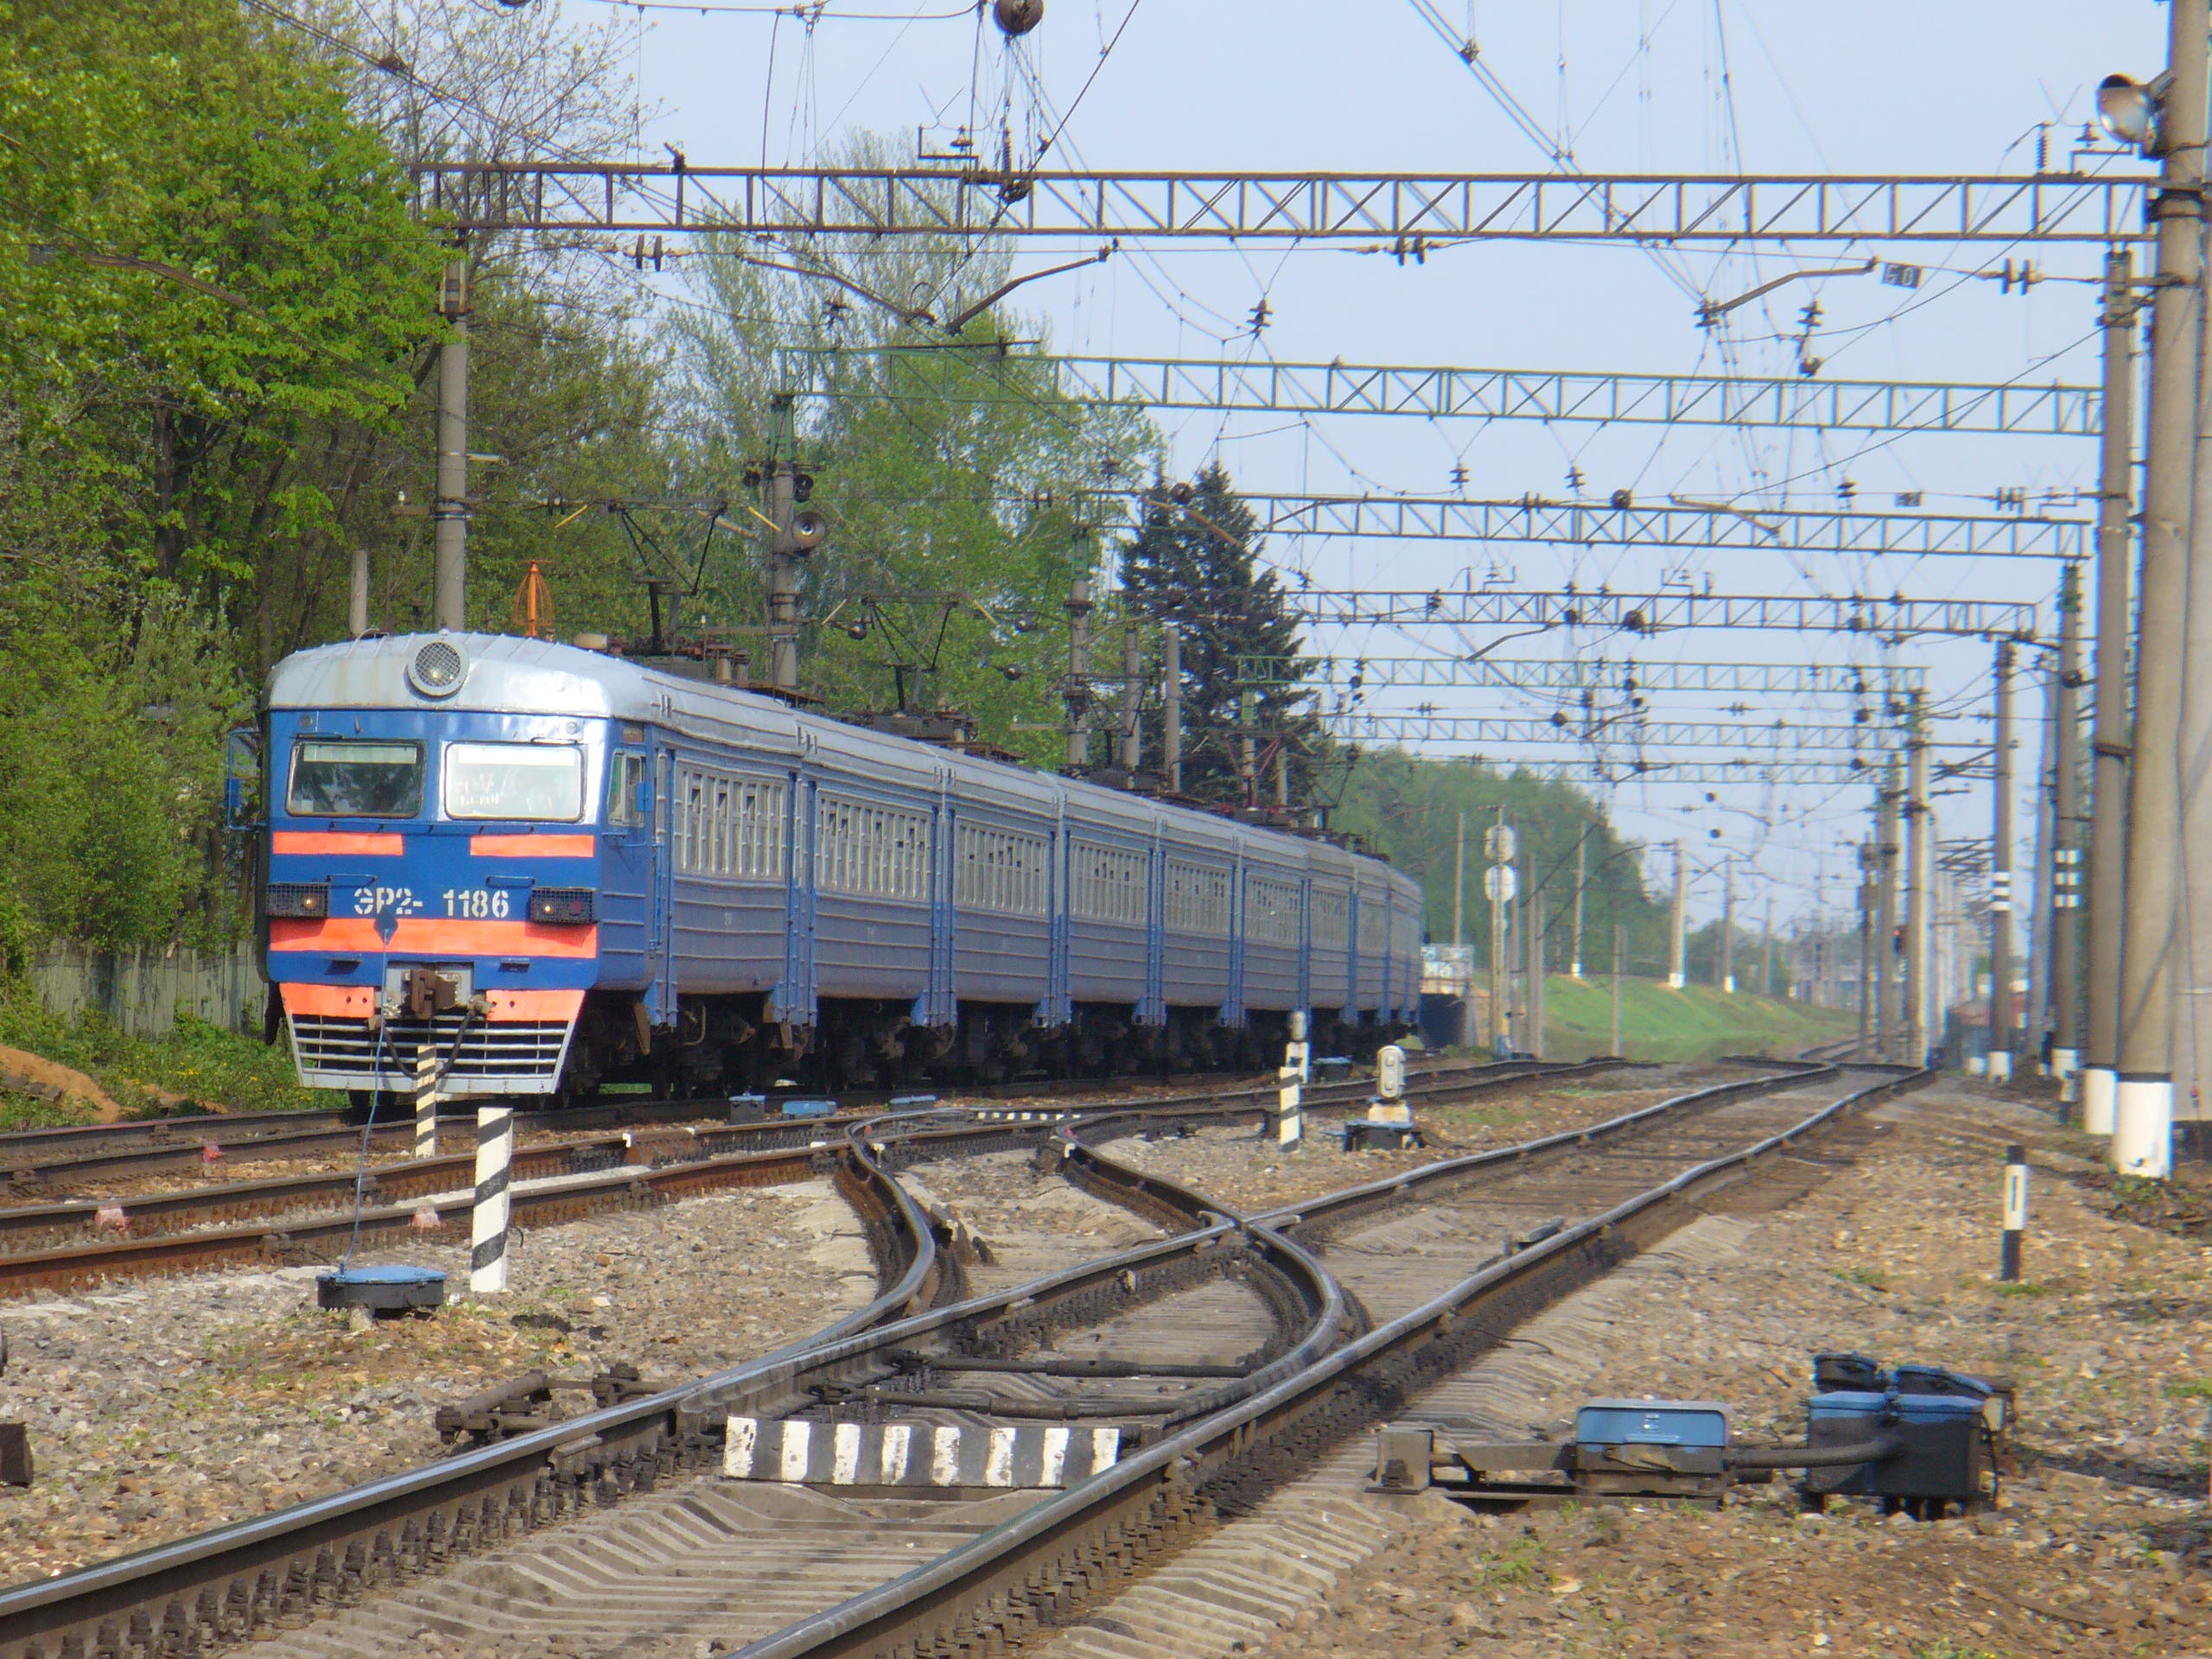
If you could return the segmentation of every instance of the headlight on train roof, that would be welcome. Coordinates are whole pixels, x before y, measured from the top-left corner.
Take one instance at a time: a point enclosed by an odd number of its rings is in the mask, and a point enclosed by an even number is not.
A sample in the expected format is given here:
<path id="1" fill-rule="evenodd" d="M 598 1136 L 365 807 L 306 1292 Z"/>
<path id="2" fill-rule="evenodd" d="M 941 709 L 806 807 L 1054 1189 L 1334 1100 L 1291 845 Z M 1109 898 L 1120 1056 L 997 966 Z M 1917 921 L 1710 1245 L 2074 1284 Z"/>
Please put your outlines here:
<path id="1" fill-rule="evenodd" d="M 284 883 L 270 885 L 264 893 L 264 912 L 271 918 L 319 918 L 327 917 L 329 913 L 329 890 L 327 886 Z"/>
<path id="2" fill-rule="evenodd" d="M 595 921 L 595 893 L 592 888 L 546 888 L 532 891 L 528 902 L 528 917 L 531 922 L 561 925 L 588 925 Z"/>

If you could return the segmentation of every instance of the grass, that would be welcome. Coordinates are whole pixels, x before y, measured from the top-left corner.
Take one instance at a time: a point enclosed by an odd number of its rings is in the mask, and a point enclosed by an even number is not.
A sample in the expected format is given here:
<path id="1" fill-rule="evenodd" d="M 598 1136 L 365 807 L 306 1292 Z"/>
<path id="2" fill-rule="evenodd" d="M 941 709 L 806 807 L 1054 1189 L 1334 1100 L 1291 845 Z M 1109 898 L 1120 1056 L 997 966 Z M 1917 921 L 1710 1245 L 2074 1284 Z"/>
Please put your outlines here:
<path id="1" fill-rule="evenodd" d="M 300 1109 L 343 1105 L 341 1096 L 300 1087 L 288 1046 L 265 1045 L 251 1036 L 231 1033 L 188 1015 L 180 1015 L 175 1031 L 157 1039 L 131 1036 L 95 1012 L 68 1019 L 44 1008 L 27 983 L 16 981 L 0 983 L 0 1045 L 19 1048 L 90 1075 L 132 1116 L 161 1110 L 154 1090 L 236 1110 Z M 74 1104 L 18 1095 L 0 1095 L 0 1129 L 91 1122 L 92 1113 Z"/>
<path id="2" fill-rule="evenodd" d="M 1481 1582 L 1484 1587 L 1521 1586 L 1535 1584 L 1545 1573 L 1540 1561 L 1543 1553 L 1542 1541 L 1534 1536 L 1524 1535 L 1493 1554 L 1484 1556 L 1480 1562 Z"/>
<path id="3" fill-rule="evenodd" d="M 1622 1048 L 1628 1058 L 1652 1061 L 1690 1061 L 1734 1052 L 1787 1053 L 1849 1035 L 1857 1029 L 1857 1014 L 1744 992 L 1729 995 L 1712 987 L 1694 985 L 1677 991 L 1654 979 L 1624 979 L 1621 997 Z M 1611 981 L 1601 976 L 1578 982 L 1568 976 L 1552 976 L 1547 981 L 1547 1054 L 1555 1058 L 1579 1058 L 1607 1052 L 1611 1046 Z"/>

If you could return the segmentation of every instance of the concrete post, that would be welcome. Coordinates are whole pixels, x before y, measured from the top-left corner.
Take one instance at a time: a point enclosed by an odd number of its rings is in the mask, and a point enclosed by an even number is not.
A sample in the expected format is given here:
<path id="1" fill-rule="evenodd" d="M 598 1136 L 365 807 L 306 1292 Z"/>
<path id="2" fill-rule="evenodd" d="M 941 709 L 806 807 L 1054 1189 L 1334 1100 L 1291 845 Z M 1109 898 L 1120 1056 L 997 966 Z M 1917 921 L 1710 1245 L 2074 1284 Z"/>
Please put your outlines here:
<path id="1" fill-rule="evenodd" d="M 1575 883 L 1573 903 L 1570 976 L 1579 982 L 1583 977 L 1583 947 L 1586 880 L 1586 851 L 1590 826 L 1586 823 L 1577 843 Z"/>
<path id="2" fill-rule="evenodd" d="M 2081 572 L 2077 563 L 2069 562 L 2063 573 L 2060 597 L 2060 649 L 2054 676 L 2052 857 L 2046 874 L 2052 1023 L 2051 1071 L 2061 1085 L 2061 1099 L 2071 1103 L 2076 1096 L 2083 1032 L 2082 867 L 2083 834 L 2081 672 L 2082 616 Z"/>
<path id="3" fill-rule="evenodd" d="M 1134 779 L 1141 765 L 1141 646 L 1133 619 L 1124 619 L 1122 639 L 1122 682 L 1118 713 L 1118 765 L 1128 779 Z"/>
<path id="4" fill-rule="evenodd" d="M 434 526 L 433 627 L 442 631 L 463 632 L 467 628 L 466 582 L 467 528 L 470 511 L 467 500 L 467 383 L 468 317 L 467 270 L 465 259 L 448 263 L 442 272 L 439 309 L 449 330 L 440 353 L 435 498 L 431 512 Z"/>
<path id="5" fill-rule="evenodd" d="M 1916 1066 L 1925 1065 L 1933 1026 L 1938 1015 L 1929 982 L 1932 878 L 1934 837 L 1929 793 L 1929 751 L 1923 717 L 1916 699 L 1910 719 L 1907 755 L 1905 955 L 1903 1021 L 1904 1062 Z"/>
<path id="6" fill-rule="evenodd" d="M 1733 970 L 1734 915 L 1733 860 L 1732 855 L 1723 855 L 1723 912 L 1717 967 L 1719 987 L 1725 994 L 1732 995 L 1737 988 Z"/>
<path id="7" fill-rule="evenodd" d="M 1876 893 L 1876 1013 L 1877 1058 L 1887 1063 L 1898 1059 L 1904 1049 L 1898 1018 L 1897 886 L 1903 846 L 1901 834 L 1904 780 L 1894 761 L 1887 769 L 1878 807 Z"/>
<path id="8" fill-rule="evenodd" d="M 1993 673 L 1994 728 L 1992 838 L 1990 856 L 1992 985 L 1988 1015 L 1991 1077 L 1994 1082 L 2008 1080 L 2018 1039 L 2012 1012 L 2012 982 L 2015 978 L 2012 858 L 2013 842 L 2014 749 L 2012 641 L 2006 640 L 1997 645 Z"/>
<path id="9" fill-rule="evenodd" d="M 1090 580 L 1078 575 L 1071 582 L 1069 596 L 1064 607 L 1069 617 L 1068 671 L 1063 697 L 1065 711 L 1065 767 L 1068 772 L 1079 773 L 1088 769 L 1090 741 L 1089 620 L 1093 606 Z"/>
<path id="10" fill-rule="evenodd" d="M 2121 1173 L 2159 1179 L 2171 1173 L 2173 1011 L 2177 912 L 2188 896 L 2182 887 L 2180 760 L 2198 404 L 2208 35 L 2212 21 L 2206 0 L 2171 0 L 2169 87 L 2162 100 L 2162 185 L 2152 206 L 2157 239 L 2135 700 L 2120 981 L 2120 1039 L 2113 1162 Z"/>
<path id="11" fill-rule="evenodd" d="M 365 544 L 357 542 L 351 550 L 349 565 L 348 638 L 358 639 L 368 632 L 370 626 L 370 564 L 368 550 Z"/>
<path id="12" fill-rule="evenodd" d="M 1614 928 L 1613 964 L 1611 987 L 1610 1055 L 1619 1056 L 1622 1046 L 1622 985 L 1626 957 L 1626 931 L 1624 924 L 1616 922 Z"/>
<path id="13" fill-rule="evenodd" d="M 1687 935 L 1686 910 L 1687 887 L 1687 869 L 1681 842 L 1673 842 L 1674 860 L 1673 899 L 1670 925 L 1669 988 L 1680 991 L 1686 987 Z"/>
<path id="14" fill-rule="evenodd" d="M 1166 787 L 1170 793 L 1179 793 L 1182 787 L 1182 703 L 1180 626 L 1171 620 L 1163 624 L 1162 673 L 1162 768 Z"/>
<path id="15" fill-rule="evenodd" d="M 1855 1057 L 1864 1061 L 1878 1058 L 1877 1027 L 1874 1016 L 1876 995 L 1876 883 L 1878 858 L 1876 842 L 1871 839 L 1860 843 L 1859 850 L 1859 882 L 1858 891 L 1860 927 L 1860 956 L 1858 980 L 1859 1041 Z"/>
<path id="16" fill-rule="evenodd" d="M 2107 255 L 2101 319 L 2103 354 L 2094 664 L 2092 816 L 2088 860 L 2086 963 L 2083 977 L 2082 1117 L 2084 1130 L 2108 1137 L 2114 1125 L 2119 1033 L 2119 993 L 2123 925 L 2131 705 L 2129 696 L 2132 617 L 2135 334 L 2139 308 L 2133 289 L 2132 253 L 2123 247 Z"/>

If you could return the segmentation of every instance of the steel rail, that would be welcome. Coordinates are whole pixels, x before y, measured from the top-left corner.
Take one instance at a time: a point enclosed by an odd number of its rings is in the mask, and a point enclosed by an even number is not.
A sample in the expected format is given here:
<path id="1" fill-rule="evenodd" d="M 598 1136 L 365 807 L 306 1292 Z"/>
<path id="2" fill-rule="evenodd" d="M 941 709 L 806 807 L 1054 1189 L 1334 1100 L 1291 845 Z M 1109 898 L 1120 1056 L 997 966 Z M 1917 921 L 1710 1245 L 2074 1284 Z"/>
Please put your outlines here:
<path id="1" fill-rule="evenodd" d="M 319 1499 L 0 1592 L 0 1659 L 56 1659 L 73 1640 L 95 1653 L 124 1645 L 231 1640 L 267 1620 L 328 1605 L 346 1585 L 423 1570 L 449 1556 L 632 1490 L 649 1490 L 663 1475 L 700 1464 L 721 1414 L 739 1401 L 761 1410 L 805 1403 L 798 1383 L 871 1370 L 880 1351 L 994 1316 L 1009 1334 L 1040 1326 L 1056 1309 L 1122 1306 L 1150 1272 L 1255 1237 L 1268 1249 L 1300 1249 L 1225 1219 L 953 1306 L 913 1311 L 944 1258 L 920 1211 L 882 1166 L 883 1152 L 864 1139 L 831 1150 L 841 1168 L 880 1192 L 887 1227 L 910 1234 L 912 1269 L 868 1306 L 800 1342 L 710 1376 Z M 1505 1063 L 1461 1086 L 1485 1086 L 1596 1068 Z M 1174 1184 L 1128 1172 L 1126 1180 L 1165 1204 Z M 1122 1109 L 1133 1130 L 1151 1115 Z M 1185 1192 L 1192 1212 L 1211 1204 Z"/>
<path id="2" fill-rule="evenodd" d="M 389 1201 L 354 1211 L 298 1213 L 321 1197 L 349 1197 L 355 1177 L 296 1177 L 130 1199 L 82 1199 L 0 1211 L 0 1230 L 55 1230 L 70 1219 L 98 1228 L 103 1211 L 130 1224 L 144 1216 L 157 1230 L 143 1236 L 36 1249 L 0 1249 L 0 1300 L 125 1279 L 263 1265 L 306 1265 L 329 1259 L 329 1249 L 353 1239 L 413 1232 L 426 1209 L 446 1223 L 463 1220 L 473 1206 L 474 1161 L 465 1156 L 416 1161 L 372 1173 L 372 1193 Z M 650 1166 L 632 1163 L 602 1174 L 545 1167 L 514 1179 L 566 1177 L 560 1185 L 513 1192 L 513 1226 L 536 1228 L 749 1185 L 780 1185 L 820 1175 L 834 1158 L 835 1139 L 822 1139 L 863 1119 L 837 1117 L 793 1123 L 745 1123 L 707 1131 L 698 1139 L 763 1139 L 768 1146 Z M 908 1128 L 897 1136 L 918 1158 L 942 1150 L 975 1150 L 1039 1133 L 1076 1109 L 1046 1109 L 1029 1119 L 994 1118 L 986 1105 L 966 1127 Z M 1621 1061 L 1560 1066 L 1544 1062 L 1501 1062 L 1415 1074 L 1414 1097 L 1605 1070 Z M 1249 1113 L 1277 1095 L 1272 1086 L 1206 1095 L 1164 1095 L 1110 1103 L 1108 1113 Z M 207 1219 L 227 1219 L 226 1209 L 272 1215 L 272 1224 L 183 1230 Z M 565 1147 L 520 1149 L 514 1161 L 522 1169 L 571 1154 Z M 1346 1081 L 1318 1087 L 1350 1098 L 1366 1084 Z"/>
<path id="3" fill-rule="evenodd" d="M 1152 1536 L 1193 1525 L 1222 1498 L 1246 1496 L 1253 1487 L 1357 1426 L 1395 1408 L 1421 1380 L 1456 1369 L 1531 1312 L 1607 1270 L 1672 1227 L 1670 1214 L 1866 1102 L 1920 1084 L 1931 1073 L 1886 1068 L 1902 1073 L 1847 1095 L 1773 1136 L 1697 1166 L 1475 1274 L 1442 1294 L 1343 1346 L 1276 1386 L 1142 1448 L 1095 1477 L 893 1580 L 735 1650 L 731 1659 L 778 1659 L 916 1651 L 924 1643 L 981 1641 L 988 1626 L 1020 1632 L 1055 1618 L 1149 1554 Z M 1790 1085 L 1838 1073 L 1836 1068 L 1819 1065 L 1776 1081 Z M 967 1611 L 989 1599 L 1001 1610 L 981 1618 Z"/>

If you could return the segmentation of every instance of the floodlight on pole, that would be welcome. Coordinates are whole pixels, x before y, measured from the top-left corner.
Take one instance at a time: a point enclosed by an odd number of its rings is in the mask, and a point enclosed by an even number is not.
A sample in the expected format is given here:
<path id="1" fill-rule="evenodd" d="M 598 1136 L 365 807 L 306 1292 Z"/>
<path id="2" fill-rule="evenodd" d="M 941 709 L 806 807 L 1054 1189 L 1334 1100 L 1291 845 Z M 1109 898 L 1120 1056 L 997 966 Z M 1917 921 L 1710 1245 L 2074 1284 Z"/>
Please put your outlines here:
<path id="1" fill-rule="evenodd" d="M 2114 73 L 2105 78 L 2096 91 L 2096 117 L 2099 125 L 2113 138 L 2133 146 L 2148 156 L 2163 153 L 2163 101 L 2172 80 L 2171 75 L 2162 75 L 2147 83 L 2138 82 L 2127 75 Z"/>

